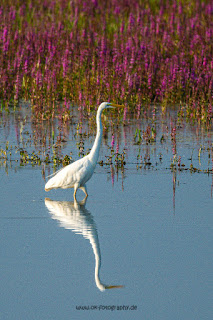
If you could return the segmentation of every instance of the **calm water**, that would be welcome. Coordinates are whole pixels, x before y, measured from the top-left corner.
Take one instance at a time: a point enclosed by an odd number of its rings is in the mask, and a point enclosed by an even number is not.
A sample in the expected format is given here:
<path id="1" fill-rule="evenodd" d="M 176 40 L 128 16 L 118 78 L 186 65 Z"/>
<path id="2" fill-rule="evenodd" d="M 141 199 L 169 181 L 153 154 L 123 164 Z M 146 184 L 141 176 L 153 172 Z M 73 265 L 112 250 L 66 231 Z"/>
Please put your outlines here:
<path id="1" fill-rule="evenodd" d="M 29 150 L 35 150 L 35 144 L 30 136 L 36 133 L 27 120 L 20 127 L 20 122 L 13 117 L 0 122 L 1 146 L 5 148 L 6 141 L 13 145 L 11 161 L 2 159 L 0 170 L 1 206 L 0 215 L 1 265 L 0 300 L 0 319 L 133 319 L 212 319 L 212 292 L 210 286 L 212 279 L 212 261 L 211 257 L 212 239 L 212 173 L 208 174 L 203 172 L 212 166 L 207 149 L 212 143 L 212 133 L 198 132 L 184 124 L 177 133 L 177 150 L 187 170 L 193 160 L 193 166 L 203 170 L 199 173 L 188 170 L 172 172 L 169 168 L 172 155 L 172 144 L 168 137 L 164 144 L 159 143 L 165 123 L 157 122 L 157 138 L 155 144 L 134 145 L 135 122 L 120 131 L 120 136 L 115 132 L 115 143 L 119 142 L 120 151 L 126 148 L 126 165 L 124 171 L 108 166 L 98 166 L 93 177 L 87 184 L 89 195 L 86 203 L 83 202 L 83 192 L 77 191 L 78 204 L 73 202 L 73 190 L 44 191 L 44 173 L 53 171 L 52 164 L 42 166 L 27 164 L 20 166 L 19 153 L 15 153 L 15 146 Z M 73 159 L 79 157 L 74 130 L 67 133 L 67 142 L 60 151 L 66 155 L 68 149 L 73 151 Z M 111 130 L 101 149 L 100 160 L 110 153 Z M 137 162 L 138 152 L 142 155 L 149 154 L 152 165 L 144 166 Z M 85 149 L 91 145 L 93 138 L 92 134 L 85 142 Z M 104 290 L 105 286 L 117 286 L 123 287 Z M 48 148 L 48 143 L 42 151 L 44 154 Z M 162 161 L 158 160 L 161 153 Z"/>

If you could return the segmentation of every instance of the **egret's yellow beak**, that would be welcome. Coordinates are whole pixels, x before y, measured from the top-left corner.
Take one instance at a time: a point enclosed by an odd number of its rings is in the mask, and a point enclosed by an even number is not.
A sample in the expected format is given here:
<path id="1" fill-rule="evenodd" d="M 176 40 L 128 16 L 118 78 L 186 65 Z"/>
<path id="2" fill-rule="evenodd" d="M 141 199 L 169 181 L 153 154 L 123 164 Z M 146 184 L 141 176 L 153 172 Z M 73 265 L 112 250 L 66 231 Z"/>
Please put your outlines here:
<path id="1" fill-rule="evenodd" d="M 122 285 L 113 285 L 111 286 L 107 286 L 104 288 L 108 289 L 121 288 L 125 287 Z"/>
<path id="2" fill-rule="evenodd" d="M 121 108 L 125 108 L 125 106 L 123 105 L 119 105 L 114 103 L 110 103 L 111 106 L 114 107 Z"/>

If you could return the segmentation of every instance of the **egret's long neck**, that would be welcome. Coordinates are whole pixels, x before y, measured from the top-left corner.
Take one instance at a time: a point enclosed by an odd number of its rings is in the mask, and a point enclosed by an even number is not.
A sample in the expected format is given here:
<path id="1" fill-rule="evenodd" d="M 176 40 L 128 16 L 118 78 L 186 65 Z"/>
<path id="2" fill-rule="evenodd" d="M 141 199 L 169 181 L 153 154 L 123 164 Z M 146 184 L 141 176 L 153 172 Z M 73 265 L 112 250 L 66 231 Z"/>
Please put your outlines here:
<path id="1" fill-rule="evenodd" d="M 93 245 L 93 251 L 95 255 L 95 281 L 96 285 L 100 290 L 104 290 L 104 287 L 102 283 L 101 284 L 100 276 L 101 260 L 101 255 L 99 246 L 99 242 L 97 247 Z"/>
<path id="2" fill-rule="evenodd" d="M 92 162 L 94 162 L 94 164 L 96 164 L 98 159 L 101 143 L 103 129 L 102 128 L 101 118 L 102 110 L 98 110 L 97 113 L 96 120 L 97 128 L 97 132 L 95 140 L 92 148 L 89 155 Z"/>
<path id="3" fill-rule="evenodd" d="M 101 259 L 101 254 L 100 250 L 98 237 L 97 232 L 95 236 L 93 239 L 90 239 L 90 242 L 92 246 L 95 257 L 95 279 L 96 285 L 101 291 L 105 290 L 105 285 L 101 283 L 100 277 Z"/>
<path id="4" fill-rule="evenodd" d="M 87 234 L 86 238 L 88 238 L 91 244 L 95 257 L 95 279 L 96 285 L 101 291 L 105 290 L 105 285 L 101 283 L 100 277 L 101 259 L 101 255 L 99 242 L 97 230 L 94 224 L 92 224 L 88 227 L 90 227 L 88 234 Z"/>
<path id="5" fill-rule="evenodd" d="M 101 264 L 101 260 L 100 258 L 96 256 L 95 267 L 95 280 L 96 286 L 100 289 L 98 290 L 104 291 L 105 289 L 105 285 L 102 284 L 100 278 L 100 272 Z"/>

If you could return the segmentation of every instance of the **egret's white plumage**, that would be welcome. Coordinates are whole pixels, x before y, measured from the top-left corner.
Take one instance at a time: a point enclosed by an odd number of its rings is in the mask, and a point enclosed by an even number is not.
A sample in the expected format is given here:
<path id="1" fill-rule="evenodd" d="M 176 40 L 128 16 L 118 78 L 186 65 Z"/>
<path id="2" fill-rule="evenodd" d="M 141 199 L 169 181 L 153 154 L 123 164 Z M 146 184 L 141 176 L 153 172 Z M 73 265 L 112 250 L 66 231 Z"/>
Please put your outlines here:
<path id="1" fill-rule="evenodd" d="M 101 115 L 103 110 L 107 108 L 124 107 L 119 105 L 107 102 L 104 102 L 99 106 L 96 117 L 97 128 L 97 132 L 94 144 L 89 154 L 86 156 L 80 159 L 60 170 L 46 183 L 45 187 L 45 191 L 48 191 L 52 189 L 60 188 L 65 189 L 70 188 L 74 188 L 74 200 L 76 197 L 76 193 L 79 187 L 88 197 L 86 186 L 86 183 L 92 176 L 96 166 L 98 159 L 101 142 L 103 130 L 101 120 Z"/>

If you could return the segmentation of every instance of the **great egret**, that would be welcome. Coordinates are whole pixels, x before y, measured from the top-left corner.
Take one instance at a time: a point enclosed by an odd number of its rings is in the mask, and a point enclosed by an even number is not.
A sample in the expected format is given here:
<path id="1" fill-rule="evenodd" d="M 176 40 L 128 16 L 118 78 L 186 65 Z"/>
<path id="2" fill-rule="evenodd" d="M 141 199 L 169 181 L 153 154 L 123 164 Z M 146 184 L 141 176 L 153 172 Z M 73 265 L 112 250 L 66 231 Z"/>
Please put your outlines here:
<path id="1" fill-rule="evenodd" d="M 92 148 L 89 154 L 86 156 L 65 167 L 60 170 L 46 183 L 45 187 L 45 191 L 48 191 L 52 189 L 63 188 L 61 189 L 74 188 L 74 199 L 76 199 L 76 193 L 79 187 L 85 194 L 87 198 L 88 195 L 85 183 L 91 178 L 95 169 L 98 159 L 101 142 L 103 130 L 101 120 L 101 115 L 103 110 L 107 108 L 122 107 L 123 109 L 123 106 L 112 103 L 107 102 L 103 102 L 99 106 L 96 117 L 97 128 L 97 132 L 95 140 Z"/>
<path id="2" fill-rule="evenodd" d="M 85 206 L 86 202 L 86 196 L 84 200 L 78 203 L 75 199 L 74 202 L 64 201 L 53 201 L 48 198 L 45 199 L 45 204 L 49 211 L 53 219 L 58 220 L 60 226 L 66 229 L 70 229 L 77 234 L 82 234 L 84 238 L 89 240 L 91 244 L 95 257 L 95 281 L 96 285 L 100 291 L 104 291 L 105 289 L 122 288 L 122 285 L 109 285 L 103 284 L 100 278 L 101 258 L 100 244 L 99 243 L 97 228 L 94 221 L 93 217 L 89 210 L 87 210 Z"/>

